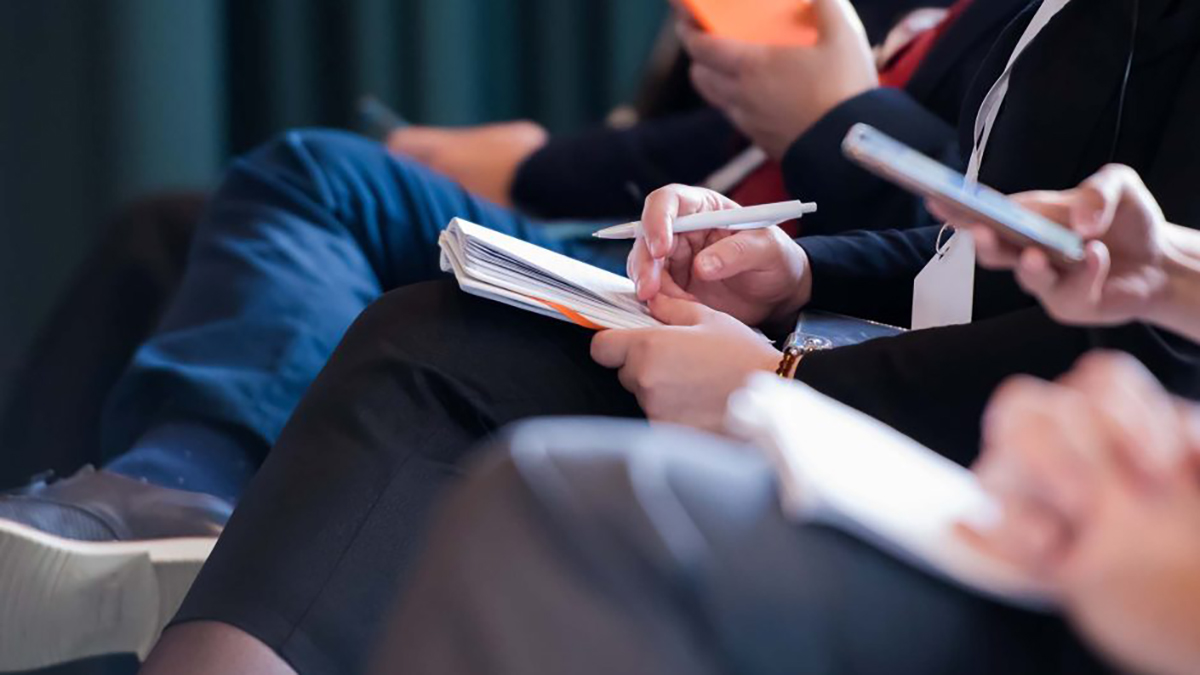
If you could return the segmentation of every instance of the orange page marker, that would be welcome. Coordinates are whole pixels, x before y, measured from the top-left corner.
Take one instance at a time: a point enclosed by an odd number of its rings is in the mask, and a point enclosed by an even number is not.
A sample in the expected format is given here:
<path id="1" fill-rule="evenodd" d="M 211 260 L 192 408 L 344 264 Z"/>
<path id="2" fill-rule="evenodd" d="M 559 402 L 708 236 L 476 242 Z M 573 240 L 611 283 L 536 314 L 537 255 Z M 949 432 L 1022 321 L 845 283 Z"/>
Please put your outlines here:
<path id="1" fill-rule="evenodd" d="M 557 303 L 531 296 L 527 296 L 547 306 L 565 316 L 572 322 L 580 326 L 591 330 L 598 331 L 608 330 L 607 328 L 593 322 L 577 312 Z"/>
<path id="2" fill-rule="evenodd" d="M 818 41 L 819 36 L 812 13 L 811 3 L 807 0 L 681 0 L 704 29 L 715 36 L 734 39 L 752 43 L 787 46 L 812 46 Z"/>

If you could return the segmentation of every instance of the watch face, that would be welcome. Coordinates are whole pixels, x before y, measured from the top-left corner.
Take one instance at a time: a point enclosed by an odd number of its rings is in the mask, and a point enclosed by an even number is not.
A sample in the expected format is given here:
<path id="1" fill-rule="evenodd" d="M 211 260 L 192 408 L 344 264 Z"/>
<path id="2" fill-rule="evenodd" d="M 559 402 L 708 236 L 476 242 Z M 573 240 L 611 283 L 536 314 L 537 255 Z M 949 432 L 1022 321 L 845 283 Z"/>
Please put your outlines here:
<path id="1" fill-rule="evenodd" d="M 790 335 L 785 345 L 785 349 L 790 348 L 795 348 L 802 353 L 809 353 L 813 351 L 831 349 L 836 346 L 833 341 L 825 337 L 803 332 L 796 332 Z"/>

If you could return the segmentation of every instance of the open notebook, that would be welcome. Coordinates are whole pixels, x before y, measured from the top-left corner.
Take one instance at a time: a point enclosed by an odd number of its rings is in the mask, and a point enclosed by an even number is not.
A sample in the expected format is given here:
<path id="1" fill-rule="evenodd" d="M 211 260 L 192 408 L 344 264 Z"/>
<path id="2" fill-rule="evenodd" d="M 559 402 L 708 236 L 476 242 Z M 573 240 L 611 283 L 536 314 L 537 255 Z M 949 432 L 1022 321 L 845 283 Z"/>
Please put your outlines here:
<path id="1" fill-rule="evenodd" d="M 615 328 L 637 328 L 661 325 L 636 298 L 633 282 L 626 278 L 456 217 L 442 233 L 439 240 L 442 269 L 454 273 L 461 288 L 466 292 L 594 329 Z"/>
<path id="2" fill-rule="evenodd" d="M 955 532 L 957 522 L 985 525 L 999 518 L 999 507 L 981 487 L 972 473 L 880 422 L 823 395 L 800 383 L 764 374 L 752 378 L 748 385 L 730 398 L 728 424 L 732 432 L 752 442 L 763 451 L 778 471 L 783 510 L 793 519 L 830 525 L 859 537 L 901 559 L 945 579 L 996 600 L 1034 610 L 1052 610 L 1053 604 L 1045 586 L 1001 561 L 977 551 Z"/>

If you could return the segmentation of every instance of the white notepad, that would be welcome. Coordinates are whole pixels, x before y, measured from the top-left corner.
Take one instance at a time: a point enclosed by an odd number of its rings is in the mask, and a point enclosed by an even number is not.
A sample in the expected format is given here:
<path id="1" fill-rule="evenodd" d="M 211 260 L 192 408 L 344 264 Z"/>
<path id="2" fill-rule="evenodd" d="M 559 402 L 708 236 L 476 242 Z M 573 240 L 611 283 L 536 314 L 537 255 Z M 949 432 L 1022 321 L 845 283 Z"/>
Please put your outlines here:
<path id="1" fill-rule="evenodd" d="M 465 292 L 594 329 L 611 328 L 621 329 L 649 327 L 661 325 L 637 299 L 633 282 L 627 278 L 456 217 L 440 235 L 441 268 L 455 275 L 460 286 Z"/>
<path id="2" fill-rule="evenodd" d="M 968 589 L 1006 603 L 1034 610 L 1051 610 L 1054 606 L 1047 588 L 1037 580 L 969 545 L 955 530 L 961 521 L 984 526 L 1000 517 L 999 505 L 979 486 L 974 474 L 895 430 L 800 383 L 762 373 L 730 398 L 728 416 L 729 430 L 759 446 L 778 471 L 783 511 L 797 521 L 816 522 L 842 529 L 907 562 Z"/>

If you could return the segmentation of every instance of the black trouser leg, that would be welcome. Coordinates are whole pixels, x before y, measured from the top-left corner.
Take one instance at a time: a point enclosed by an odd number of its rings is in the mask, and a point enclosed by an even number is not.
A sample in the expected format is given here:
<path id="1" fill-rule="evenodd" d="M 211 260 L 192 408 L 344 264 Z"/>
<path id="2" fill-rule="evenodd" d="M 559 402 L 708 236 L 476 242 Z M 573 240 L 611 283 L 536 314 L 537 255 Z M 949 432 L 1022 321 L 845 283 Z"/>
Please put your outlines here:
<path id="1" fill-rule="evenodd" d="M 236 625 L 276 650 L 302 673 L 357 672 L 364 664 L 379 622 L 420 545 L 429 510 L 474 444 L 507 423 L 534 415 L 640 415 L 634 399 L 620 387 L 615 376 L 592 362 L 589 356 L 590 331 L 466 295 L 452 282 L 435 282 L 394 290 L 368 308 L 355 323 L 303 399 L 244 498 L 181 611 L 179 620 L 212 619 Z"/>

